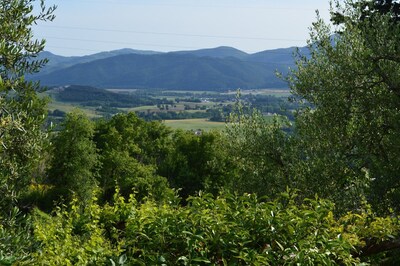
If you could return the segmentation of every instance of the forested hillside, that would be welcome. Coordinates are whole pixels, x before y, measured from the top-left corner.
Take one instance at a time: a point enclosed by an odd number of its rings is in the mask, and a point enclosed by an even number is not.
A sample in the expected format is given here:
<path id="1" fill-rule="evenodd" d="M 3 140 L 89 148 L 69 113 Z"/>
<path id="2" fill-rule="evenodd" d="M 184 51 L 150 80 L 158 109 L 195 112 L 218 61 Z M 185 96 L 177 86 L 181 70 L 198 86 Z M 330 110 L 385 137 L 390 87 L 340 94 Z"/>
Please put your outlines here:
<path id="1" fill-rule="evenodd" d="M 257 62 L 245 61 L 233 57 L 225 58 L 201 57 L 188 54 L 167 53 L 150 55 L 134 54 L 125 54 L 80 64 L 54 71 L 48 74 L 36 76 L 35 80 L 39 80 L 46 85 L 85 85 L 102 87 L 133 88 L 150 88 L 196 90 L 222 90 L 242 88 L 246 89 L 251 88 L 284 87 L 285 83 L 275 76 L 275 70 L 282 67 L 281 65 L 272 63 L 266 64 Z"/>
<path id="2" fill-rule="evenodd" d="M 136 96 L 129 94 L 120 94 L 97 88 L 86 86 L 73 85 L 71 86 L 66 86 L 53 88 L 53 91 L 57 91 L 57 99 L 63 102 L 79 102 L 88 105 L 100 105 L 106 103 L 112 106 L 118 106 L 122 107 L 127 106 L 131 107 L 134 106 L 144 105 L 148 104 L 149 100 L 144 98 L 140 98 Z"/>
<path id="3" fill-rule="evenodd" d="M 83 56 L 73 56 L 69 57 L 56 55 L 50 52 L 46 51 L 40 52 L 38 55 L 38 59 L 47 59 L 48 63 L 41 69 L 40 73 L 41 75 L 69 67 L 75 65 L 94 61 L 120 55 L 129 54 L 158 54 L 158 52 L 152 51 L 145 51 L 130 49 L 122 49 L 106 52 L 102 52 L 91 55 Z"/>
<path id="4" fill-rule="evenodd" d="M 48 52 L 39 53 L 38 59 L 48 58 L 49 62 L 40 73 L 30 76 L 29 79 L 41 81 L 43 85 L 53 86 L 76 85 L 85 85 L 102 87 L 135 88 L 181 89 L 190 90 L 214 90 L 218 91 L 239 88 L 246 89 L 269 88 L 287 88 L 287 84 L 275 75 L 277 71 L 287 74 L 288 68 L 295 66 L 293 55 L 296 51 L 295 47 L 270 50 L 249 54 L 231 47 L 218 47 L 189 51 L 180 51 L 166 53 L 125 49 L 99 53 L 87 56 L 77 57 L 68 57 L 58 56 Z M 309 49 L 304 47 L 297 50 L 305 56 L 309 56 Z"/>
<path id="5" fill-rule="evenodd" d="M 292 47 L 265 51 L 249 54 L 234 48 L 225 46 L 213 48 L 188 51 L 179 51 L 166 53 L 128 49 L 124 49 L 78 57 L 68 57 L 58 56 L 48 52 L 39 53 L 38 59 L 48 58 L 49 62 L 40 73 L 30 76 L 29 79 L 41 81 L 43 85 L 53 86 L 76 85 L 85 85 L 102 87 L 135 88 L 181 89 L 190 90 L 214 90 L 218 91 L 239 88 L 246 89 L 269 88 L 287 88 L 287 84 L 275 75 L 276 71 L 287 74 L 289 67 L 294 67 L 295 63 L 293 56 L 298 48 Z M 303 47 L 297 50 L 304 56 L 309 56 L 309 48 Z"/>
<path id="6" fill-rule="evenodd" d="M 293 122 L 277 116 L 272 124 L 258 110 L 249 108 L 238 97 L 224 131 L 198 134 L 188 131 L 174 131 L 159 122 L 146 122 L 133 113 L 117 114 L 107 119 L 91 120 L 78 110 L 68 113 L 56 133 L 45 123 L 47 99 L 37 96 L 42 89 L 40 83 L 27 81 L 24 77 L 38 71 L 47 62 L 34 59 L 44 49 L 45 41 L 32 40 L 32 26 L 39 21 L 54 20 L 55 7 L 36 9 L 33 0 L 21 1 L 11 0 L 0 3 L 0 153 L 0 264 L 7 265 L 396 265 L 400 263 L 400 178 L 400 79 L 400 11 L 398 2 L 365 0 L 337 3 L 332 14 L 332 26 L 319 19 L 312 25 L 309 44 L 310 57 L 296 57 L 297 67 L 284 78 L 290 87 L 299 108 Z M 105 93 L 102 97 L 115 97 Z"/>

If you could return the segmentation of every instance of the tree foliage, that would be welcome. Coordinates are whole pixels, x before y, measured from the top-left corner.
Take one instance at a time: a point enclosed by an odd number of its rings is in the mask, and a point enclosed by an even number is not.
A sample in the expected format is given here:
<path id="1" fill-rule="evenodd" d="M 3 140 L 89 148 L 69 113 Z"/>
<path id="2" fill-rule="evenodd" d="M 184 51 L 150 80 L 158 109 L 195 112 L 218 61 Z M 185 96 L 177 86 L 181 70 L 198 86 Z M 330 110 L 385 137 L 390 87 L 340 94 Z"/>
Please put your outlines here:
<path id="1" fill-rule="evenodd" d="M 15 86 L 15 82 L 25 75 L 38 72 L 47 60 L 31 60 L 39 55 L 37 54 L 44 49 L 45 40 L 35 40 L 33 37 L 32 26 L 36 24 L 40 21 L 50 21 L 54 19 L 53 13 L 55 9 L 54 6 L 47 9 L 43 0 L 40 1 L 40 11 L 37 15 L 33 13 L 35 0 L 3 0 L 0 5 L 0 24 L 2 25 L 0 33 L 0 72 L 1 80 L 12 87 L 6 87 L 8 91 L 14 90 L 20 92 L 24 90 L 24 87 Z"/>
<path id="2" fill-rule="evenodd" d="M 24 74 L 37 72 L 46 61 L 38 61 L 34 59 L 44 47 L 44 41 L 33 40 L 32 26 L 39 21 L 52 20 L 55 7 L 47 9 L 41 0 L 41 9 L 37 14 L 33 14 L 35 0 L 5 0 L 0 2 L 0 133 L 0 250 L 0 263 L 12 264 L 15 260 L 25 257 L 32 247 L 29 219 L 19 211 L 19 202 L 22 193 L 33 180 L 43 153 L 43 143 L 46 136 L 41 127 L 47 112 L 45 108 L 46 101 L 38 98 L 35 92 L 41 87 L 36 83 L 31 83 L 24 80 Z"/>
<path id="3" fill-rule="evenodd" d="M 262 113 L 255 109 L 246 110 L 240 101 L 237 101 L 235 110 L 231 115 L 225 133 L 226 140 L 221 147 L 228 152 L 226 153 L 231 159 L 236 171 L 232 172 L 232 181 L 230 184 L 231 190 L 241 193 L 256 193 L 260 196 L 264 196 L 273 197 L 286 189 L 287 186 L 293 185 L 292 178 L 290 171 L 290 149 L 291 143 L 290 136 L 282 129 L 289 126 L 289 122 L 283 117 L 276 116 L 272 123 L 268 122 Z"/>
<path id="4" fill-rule="evenodd" d="M 77 198 L 84 201 L 90 199 L 92 196 L 91 192 L 95 189 L 97 184 L 96 179 L 99 166 L 99 160 L 95 144 L 93 141 L 94 129 L 94 124 L 83 114 L 77 111 L 68 114 L 65 120 L 62 124 L 62 130 L 56 134 L 53 140 L 53 156 L 50 165 L 48 180 L 51 185 L 53 185 L 58 192 L 58 196 L 63 196 L 70 201 L 72 192 L 77 194 Z"/>
<path id="5" fill-rule="evenodd" d="M 298 170 L 305 177 L 311 192 L 330 197 L 339 203 L 343 198 L 348 203 L 359 202 L 364 196 L 378 207 L 390 207 L 398 209 L 400 180 L 398 176 L 400 163 L 400 147 L 399 143 L 400 125 L 399 99 L 400 95 L 400 60 L 399 56 L 400 48 L 400 24 L 392 18 L 395 14 L 393 8 L 385 12 L 376 12 L 380 4 L 387 5 L 388 1 L 345 1 L 343 6 L 336 2 L 336 11 L 333 17 L 337 18 L 340 13 L 339 25 L 333 28 L 320 19 L 313 24 L 309 46 L 311 53 L 311 57 L 300 57 L 297 63 L 297 70 L 293 71 L 289 79 L 292 91 L 298 99 L 308 101 L 314 107 L 301 110 L 298 114 L 296 123 L 307 167 Z M 372 4 L 372 8 L 364 8 Z"/>
<path id="6" fill-rule="evenodd" d="M 375 258 L 361 256 L 364 247 L 371 243 L 381 243 L 395 236 L 400 228 L 398 218 L 384 218 L 376 217 L 366 208 L 355 213 L 349 213 L 339 219 L 333 216 L 334 206 L 332 202 L 316 198 L 305 200 L 298 205 L 294 191 L 287 191 L 272 201 L 264 202 L 255 195 L 246 194 L 242 196 L 224 193 L 215 198 L 210 194 L 203 194 L 189 199 L 189 204 L 184 207 L 177 205 L 176 199 L 171 198 L 169 203 L 161 205 L 151 201 L 140 204 L 132 196 L 128 202 L 116 193 L 111 204 L 102 207 L 92 201 L 84 213 L 80 212 L 76 202 L 72 202 L 70 211 L 58 208 L 53 216 L 38 212 L 35 216 L 35 237 L 42 244 L 33 257 L 33 264 L 73 264 L 104 263 L 110 260 L 116 263 L 131 265 L 274 265 L 294 264 L 311 265 L 359 265 L 363 262 L 367 265 L 375 260 L 382 260 L 386 255 Z"/>
<path id="7" fill-rule="evenodd" d="M 137 193 L 138 198 L 143 198 L 151 194 L 155 197 L 161 199 L 164 195 L 170 193 L 166 179 L 156 174 L 156 166 L 166 154 L 167 144 L 167 138 L 169 131 L 166 127 L 158 122 L 146 122 L 138 117 L 133 113 L 126 114 L 117 114 L 108 121 L 103 121 L 97 124 L 95 138 L 95 142 L 99 151 L 102 166 L 100 170 L 99 182 L 100 186 L 103 190 L 105 199 L 111 199 L 117 185 L 121 189 L 121 193 L 128 198 L 131 193 Z"/>
<path id="8" fill-rule="evenodd" d="M 33 15 L 33 1 L 23 1 L 7 0 L 0 3 L 0 56 L 0 174 L 0 189 L 3 196 L 2 203 L 6 205 L 15 204 L 19 193 L 30 182 L 32 171 L 40 155 L 44 135 L 41 128 L 46 112 L 44 106 L 46 101 L 38 99 L 35 92 L 40 86 L 36 83 L 32 83 L 24 81 L 24 74 L 37 72 L 45 62 L 33 60 L 44 47 L 44 41 L 33 40 L 32 26 L 41 20 L 52 20 L 54 7 L 47 9 L 42 0 L 41 5 L 41 13 Z"/>
<path id="9" fill-rule="evenodd" d="M 200 191 L 216 192 L 229 183 L 231 171 L 228 166 L 230 162 L 229 158 L 223 158 L 226 154 L 219 149 L 219 143 L 224 141 L 223 137 L 218 133 L 214 132 L 202 132 L 199 136 L 190 131 L 186 131 L 178 130 L 172 134 L 172 138 L 171 147 L 164 160 L 159 164 L 158 171 L 159 174 L 166 177 L 173 188 L 180 189 L 179 193 L 183 199 L 196 194 Z"/>

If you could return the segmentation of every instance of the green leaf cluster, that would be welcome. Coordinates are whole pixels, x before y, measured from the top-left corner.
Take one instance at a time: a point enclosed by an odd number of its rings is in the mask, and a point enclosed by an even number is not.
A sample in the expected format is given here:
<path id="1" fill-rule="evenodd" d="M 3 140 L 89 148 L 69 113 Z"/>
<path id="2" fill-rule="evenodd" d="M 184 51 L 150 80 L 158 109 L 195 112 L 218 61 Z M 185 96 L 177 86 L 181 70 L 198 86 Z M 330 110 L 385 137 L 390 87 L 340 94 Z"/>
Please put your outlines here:
<path id="1" fill-rule="evenodd" d="M 231 113 L 230 118 L 224 133 L 225 141 L 221 143 L 221 147 L 229 157 L 235 170 L 231 174 L 231 184 L 224 186 L 240 193 L 256 193 L 260 196 L 267 196 L 272 198 L 282 192 L 288 186 L 293 186 L 294 182 L 290 170 L 290 165 L 293 160 L 291 151 L 293 144 L 289 135 L 282 129 L 290 127 L 289 121 L 284 117 L 275 116 L 272 123 L 268 122 L 262 113 L 255 109 L 249 108 L 245 108 L 239 98 L 233 113 Z"/>
<path id="2" fill-rule="evenodd" d="M 159 122 L 146 122 L 133 113 L 126 114 L 118 114 L 114 116 L 108 121 L 100 121 L 96 126 L 96 132 L 94 137 L 94 141 L 98 150 L 101 165 L 98 179 L 100 188 L 103 190 L 105 200 L 111 199 L 116 188 L 119 187 L 123 195 L 128 198 L 130 194 L 135 193 L 138 198 L 142 199 L 150 195 L 157 199 L 161 200 L 171 193 L 167 180 L 157 174 L 157 166 L 165 157 L 168 151 L 169 145 L 168 137 L 171 131 Z"/>
<path id="3" fill-rule="evenodd" d="M 122 257 L 125 265 L 290 265 L 299 264 L 306 265 L 361 265 L 361 249 L 366 245 L 366 241 L 382 242 L 396 236 L 399 229 L 398 218 L 384 218 L 376 217 L 366 209 L 337 218 L 333 216 L 334 206 L 330 201 L 318 199 L 307 199 L 297 204 L 296 195 L 292 190 L 282 194 L 273 201 L 264 201 L 253 194 L 238 195 L 223 193 L 217 197 L 207 194 L 191 197 L 187 206 L 179 206 L 172 197 L 170 203 L 160 204 L 149 200 L 143 203 L 137 202 L 133 196 L 127 201 L 116 192 L 112 203 L 101 207 L 94 201 L 83 210 L 79 208 L 79 204 L 73 200 L 69 209 L 57 208 L 52 216 L 36 211 L 35 218 L 35 238 L 41 245 L 31 258 L 33 263 L 43 265 L 84 265 L 92 263 L 104 263 L 109 260 L 116 262 Z"/>
<path id="4" fill-rule="evenodd" d="M 309 45 L 311 56 L 298 56 L 297 67 L 288 78 L 292 91 L 298 100 L 308 102 L 314 107 L 299 110 L 296 120 L 299 146 L 307 160 L 298 171 L 313 194 L 317 192 L 321 195 L 327 195 L 336 202 L 348 208 L 357 208 L 363 197 L 374 203 L 374 208 L 383 210 L 387 207 L 398 209 L 399 204 L 399 182 L 398 175 L 400 163 L 399 123 L 400 71 L 399 45 L 400 23 L 394 19 L 394 9 L 383 13 L 378 11 L 381 5 L 387 5 L 390 1 L 365 1 L 335 1 L 331 13 L 341 16 L 340 23 L 333 27 L 318 17 L 311 29 Z"/>
<path id="5" fill-rule="evenodd" d="M 67 200 L 71 199 L 71 192 L 76 193 L 78 198 L 84 201 L 92 198 L 92 191 L 96 188 L 97 182 L 96 178 L 100 162 L 98 156 L 96 147 L 93 141 L 94 131 L 94 124 L 85 116 L 81 113 L 77 112 L 68 113 L 65 120 L 62 124 L 63 130 L 54 136 L 52 145 L 53 151 L 50 152 L 53 154 L 48 172 L 47 182 L 54 187 L 58 195 L 63 197 Z"/>

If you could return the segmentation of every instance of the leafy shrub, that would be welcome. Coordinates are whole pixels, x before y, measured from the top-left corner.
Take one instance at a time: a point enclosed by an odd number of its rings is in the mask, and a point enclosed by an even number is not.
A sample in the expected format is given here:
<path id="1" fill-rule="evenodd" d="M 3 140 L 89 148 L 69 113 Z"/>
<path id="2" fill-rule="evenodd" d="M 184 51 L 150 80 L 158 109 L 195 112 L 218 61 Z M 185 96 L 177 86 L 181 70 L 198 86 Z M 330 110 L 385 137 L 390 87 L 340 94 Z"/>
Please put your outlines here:
<path id="1" fill-rule="evenodd" d="M 367 210 L 348 214 L 341 218 L 334 218 L 334 204 L 329 201 L 318 199 L 306 199 L 299 206 L 295 193 L 288 191 L 273 201 L 266 202 L 251 193 L 241 196 L 225 193 L 215 198 L 210 194 L 201 194 L 196 197 L 190 197 L 188 205 L 182 208 L 177 197 L 171 197 L 170 202 L 162 204 L 149 200 L 143 203 L 138 202 L 133 195 L 127 200 L 118 194 L 114 195 L 113 203 L 101 207 L 93 201 L 90 206 L 80 210 L 76 201 L 72 202 L 71 211 L 58 208 L 53 217 L 37 212 L 35 216 L 35 237 L 41 244 L 39 251 L 33 255 L 36 264 L 75 264 L 79 265 L 110 262 L 132 265 L 271 265 L 297 264 L 308 265 L 355 265 L 361 263 L 360 253 L 367 244 L 366 240 L 378 243 L 391 239 L 399 229 L 399 222 L 394 218 L 375 217 Z"/>
<path id="2" fill-rule="evenodd" d="M 24 214 L 16 207 L 13 207 L 9 212 L 7 216 L 3 217 L 0 214 L 0 265 L 13 265 L 14 262 L 23 260 L 25 261 L 29 261 L 29 254 L 33 251 L 35 247 L 31 231 L 32 231 L 32 223 L 30 217 Z"/>
<path id="3" fill-rule="evenodd" d="M 81 210 L 78 202 L 73 200 L 69 211 L 65 210 L 65 206 L 56 208 L 53 216 L 49 215 L 37 210 L 34 215 L 34 234 L 35 238 L 40 244 L 38 251 L 31 255 L 34 265 L 105 265 L 108 260 L 113 254 L 118 253 L 118 250 L 114 249 L 108 239 L 104 237 L 103 225 L 99 221 L 102 210 L 97 204 L 93 203 L 87 205 L 84 211 Z"/>

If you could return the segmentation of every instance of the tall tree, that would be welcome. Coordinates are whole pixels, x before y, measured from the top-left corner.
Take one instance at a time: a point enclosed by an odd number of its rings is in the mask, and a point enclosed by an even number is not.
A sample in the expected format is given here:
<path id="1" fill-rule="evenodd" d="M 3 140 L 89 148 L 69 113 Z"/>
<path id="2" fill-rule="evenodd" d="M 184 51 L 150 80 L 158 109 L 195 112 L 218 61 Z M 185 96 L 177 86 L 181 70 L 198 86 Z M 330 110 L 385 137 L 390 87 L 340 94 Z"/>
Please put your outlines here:
<path id="1" fill-rule="evenodd" d="M 15 205 L 21 192 L 32 179 L 32 172 L 41 154 L 41 144 L 45 136 L 41 128 L 46 113 L 45 106 L 45 101 L 38 98 L 35 92 L 41 88 L 38 83 L 27 82 L 23 75 L 37 72 L 45 64 L 46 60 L 35 60 L 36 55 L 44 49 L 45 40 L 38 41 L 33 39 L 32 26 L 39 21 L 53 20 L 55 7 L 46 9 L 44 1 L 40 1 L 40 11 L 34 15 L 34 0 L 5 0 L 0 2 L 0 123 L 0 192 L 2 196 L 0 200 L 0 207 L 6 210 Z"/>
<path id="2" fill-rule="evenodd" d="M 158 173 L 168 179 L 173 188 L 180 189 L 179 194 L 184 199 L 190 196 L 194 196 L 199 190 L 215 193 L 223 186 L 229 183 L 230 172 L 227 167 L 229 160 L 223 157 L 223 153 L 218 150 L 220 141 L 223 141 L 222 136 L 216 132 L 202 132 L 199 136 L 190 131 L 177 130 L 172 135 L 172 146 L 165 159 L 158 167 Z"/>
<path id="3" fill-rule="evenodd" d="M 85 202 L 92 197 L 92 192 L 96 186 L 96 172 L 99 165 L 99 161 L 95 144 L 93 141 L 94 129 L 94 125 L 83 113 L 73 112 L 68 114 L 65 120 L 62 124 L 63 129 L 54 137 L 53 144 L 53 158 L 51 163 L 51 167 L 49 171 L 49 182 L 54 185 L 56 190 L 62 192 L 58 195 L 71 199 L 71 191 L 75 193 L 79 199 Z"/>
<path id="4" fill-rule="evenodd" d="M 293 93 L 298 99 L 308 101 L 314 107 L 301 110 L 297 117 L 297 125 L 305 167 L 300 167 L 297 174 L 305 176 L 304 187 L 310 194 L 317 192 L 322 196 L 328 196 L 350 207 L 357 207 L 357 202 L 366 199 L 385 210 L 389 207 L 400 210 L 400 94 L 400 24 L 397 20 L 396 4 L 392 1 L 348 0 L 341 4 L 336 0 L 331 13 L 336 26 L 332 27 L 319 18 L 313 25 L 309 45 L 311 57 L 299 57 L 296 70 L 290 75 L 289 80 Z"/>
<path id="5" fill-rule="evenodd" d="M 285 190 L 287 186 L 294 186 L 290 172 L 291 160 L 290 156 L 291 138 L 282 128 L 290 126 L 286 118 L 282 117 L 275 117 L 272 123 L 262 113 L 255 109 L 245 110 L 239 100 L 236 105 L 235 112 L 231 114 L 229 123 L 225 131 L 226 140 L 222 145 L 231 159 L 231 162 L 234 169 L 229 187 L 240 193 L 256 193 L 260 196 L 268 196 L 273 198 Z"/>
<path id="6" fill-rule="evenodd" d="M 101 121 L 97 124 L 95 137 L 94 140 L 99 150 L 101 165 L 100 174 L 98 178 L 99 184 L 104 193 L 104 199 L 111 200 L 117 186 L 121 189 L 121 193 L 126 197 L 135 192 L 138 198 L 141 199 L 151 194 L 155 199 L 164 199 L 170 191 L 166 179 L 156 174 L 157 165 L 162 159 L 166 153 L 169 131 L 164 125 L 158 122 L 147 122 L 137 117 L 136 113 L 130 113 L 126 114 L 118 114 L 114 116 L 108 121 Z"/>
<path id="7" fill-rule="evenodd" d="M 31 244 L 31 230 L 28 219 L 20 212 L 18 206 L 20 202 L 21 195 L 33 178 L 33 173 L 42 154 L 42 145 L 46 136 L 41 129 L 46 112 L 45 101 L 38 98 L 36 92 L 40 87 L 38 83 L 25 82 L 24 75 L 38 71 L 45 61 L 38 61 L 34 59 L 44 47 L 44 40 L 38 41 L 33 39 L 32 26 L 39 21 L 52 20 L 55 7 L 46 9 L 44 1 L 40 1 L 40 11 L 34 15 L 34 0 L 1 0 L 0 5 L 0 148 L 0 258 L 0 265 L 11 265 L 15 260 L 24 258 L 30 250 Z"/>

